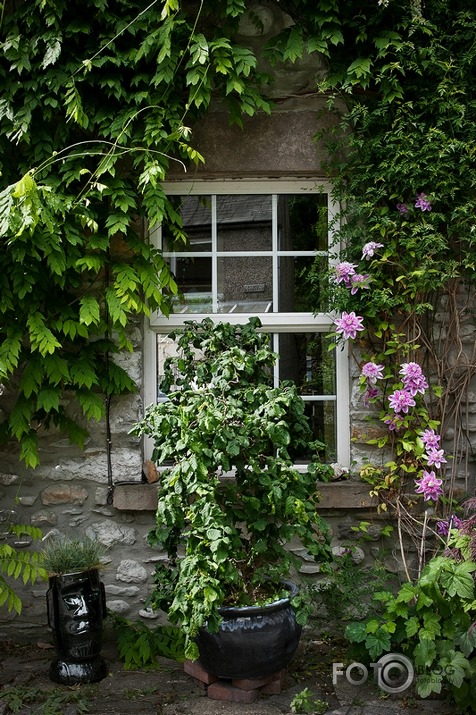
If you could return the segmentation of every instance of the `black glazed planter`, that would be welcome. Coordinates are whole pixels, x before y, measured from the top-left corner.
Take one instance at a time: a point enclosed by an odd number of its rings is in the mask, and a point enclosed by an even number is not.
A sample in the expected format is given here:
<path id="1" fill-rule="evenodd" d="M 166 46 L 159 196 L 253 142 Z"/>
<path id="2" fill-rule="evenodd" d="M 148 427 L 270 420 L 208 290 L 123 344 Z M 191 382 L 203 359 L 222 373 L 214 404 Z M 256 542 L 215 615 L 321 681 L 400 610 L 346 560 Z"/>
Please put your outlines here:
<path id="1" fill-rule="evenodd" d="M 52 681 L 66 685 L 97 682 L 107 676 L 107 666 L 100 653 L 102 645 L 102 622 L 106 615 L 106 603 L 104 587 L 100 580 L 98 569 L 92 569 L 87 571 L 53 576 L 49 578 L 49 589 L 47 593 L 48 622 L 53 631 L 54 641 L 58 657 L 50 664 L 49 676 Z"/>
<path id="2" fill-rule="evenodd" d="M 294 610 L 289 600 L 299 593 L 295 584 L 285 583 L 290 592 L 289 596 L 263 606 L 225 607 L 220 609 L 222 620 L 218 633 L 211 633 L 205 628 L 201 628 L 197 641 L 200 654 L 199 661 L 201 665 L 207 672 L 224 679 L 244 679 L 262 677 L 279 671 L 289 664 L 299 644 L 302 628 L 296 621 Z"/>

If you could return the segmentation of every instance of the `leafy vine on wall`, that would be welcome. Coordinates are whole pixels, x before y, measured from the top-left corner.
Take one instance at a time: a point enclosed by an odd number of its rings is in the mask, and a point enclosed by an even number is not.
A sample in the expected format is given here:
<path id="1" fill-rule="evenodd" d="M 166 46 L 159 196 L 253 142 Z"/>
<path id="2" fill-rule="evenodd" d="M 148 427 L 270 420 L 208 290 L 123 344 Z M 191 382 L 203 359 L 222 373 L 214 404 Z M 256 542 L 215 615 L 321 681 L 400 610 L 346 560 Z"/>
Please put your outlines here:
<path id="1" fill-rule="evenodd" d="M 0 184 L 0 380 L 5 387 L 0 425 L 0 439 L 30 467 L 38 466 L 37 433 L 52 427 L 65 431 L 73 442 L 84 444 L 88 419 L 102 419 L 109 396 L 132 392 L 137 388 L 129 376 L 113 359 L 118 350 L 133 350 L 130 327 L 134 320 L 158 308 L 166 313 L 177 286 L 162 256 L 150 243 L 144 226 L 159 224 L 165 215 L 179 239 L 183 234 L 180 218 L 160 186 L 171 164 L 190 165 L 204 161 L 191 142 L 191 126 L 215 99 L 224 101 L 233 120 L 270 108 L 259 92 L 262 80 L 254 53 L 235 40 L 239 19 L 244 10 L 244 0 L 215 0 L 193 4 L 173 0 L 145 2 L 124 0 L 51 1 L 35 0 L 31 2 L 11 1 L 4 6 L 1 21 Z M 82 417 L 76 419 L 74 403 L 79 404 Z"/>

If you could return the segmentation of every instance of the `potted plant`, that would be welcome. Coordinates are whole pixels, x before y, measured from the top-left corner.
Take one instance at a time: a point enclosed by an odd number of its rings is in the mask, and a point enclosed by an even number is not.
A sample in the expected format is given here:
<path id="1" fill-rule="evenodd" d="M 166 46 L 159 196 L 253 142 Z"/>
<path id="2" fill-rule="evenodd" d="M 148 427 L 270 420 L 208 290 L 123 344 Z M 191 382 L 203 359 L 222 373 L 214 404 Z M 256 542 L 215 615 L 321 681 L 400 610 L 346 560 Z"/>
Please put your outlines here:
<path id="1" fill-rule="evenodd" d="M 104 550 L 99 542 L 88 540 L 62 539 L 52 541 L 43 551 L 43 564 L 49 576 L 49 589 L 47 593 L 47 603 L 48 621 L 53 633 L 57 656 L 50 666 L 49 677 L 55 682 L 67 685 L 96 682 L 107 676 L 107 665 L 100 654 L 102 645 L 102 622 L 106 615 L 106 602 L 104 586 L 99 577 L 99 569 Z"/>
<path id="2" fill-rule="evenodd" d="M 329 473 L 329 468 L 315 460 L 303 474 L 294 468 L 292 454 L 302 447 L 310 448 L 311 432 L 302 401 L 293 382 L 272 387 L 273 368 L 277 356 L 271 351 L 268 336 L 259 332 L 260 320 L 252 317 L 246 325 L 216 324 L 209 317 L 201 322 L 187 322 L 182 333 L 170 335 L 178 344 L 178 355 L 167 360 L 161 390 L 168 399 L 150 407 L 132 432 L 150 437 L 154 445 L 153 459 L 158 465 L 171 464 L 161 475 L 158 493 L 157 527 L 149 533 L 149 543 L 166 548 L 169 563 L 157 566 L 151 606 L 165 610 L 171 622 L 180 624 L 187 637 L 186 657 L 194 661 L 199 656 L 202 667 L 219 677 L 254 677 L 277 671 L 287 665 L 299 641 L 303 613 L 294 613 L 299 601 L 295 587 L 287 582 L 298 559 L 286 546 L 293 539 L 298 540 L 317 561 L 331 558 L 327 526 L 315 511 L 319 496 L 315 481 Z M 241 645 L 233 641 L 231 656 L 225 642 L 234 637 L 243 623 L 249 631 Z M 249 626 L 251 617 L 256 615 L 265 632 L 259 636 L 256 622 Z M 279 640 L 283 641 L 284 654 L 277 654 Z M 270 622 L 277 621 L 277 636 Z"/>

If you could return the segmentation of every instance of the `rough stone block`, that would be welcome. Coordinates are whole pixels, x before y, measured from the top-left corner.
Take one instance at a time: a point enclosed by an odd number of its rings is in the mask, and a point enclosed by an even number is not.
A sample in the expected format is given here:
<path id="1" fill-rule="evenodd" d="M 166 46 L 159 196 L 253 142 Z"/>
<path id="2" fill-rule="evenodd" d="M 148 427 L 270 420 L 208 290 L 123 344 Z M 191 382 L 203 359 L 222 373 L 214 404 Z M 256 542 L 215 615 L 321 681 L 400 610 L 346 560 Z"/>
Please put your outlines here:
<path id="1" fill-rule="evenodd" d="M 117 510 L 134 511 L 156 511 L 157 507 L 157 484 L 135 483 L 130 484 L 116 484 L 114 491 L 113 501 L 113 505 Z"/>

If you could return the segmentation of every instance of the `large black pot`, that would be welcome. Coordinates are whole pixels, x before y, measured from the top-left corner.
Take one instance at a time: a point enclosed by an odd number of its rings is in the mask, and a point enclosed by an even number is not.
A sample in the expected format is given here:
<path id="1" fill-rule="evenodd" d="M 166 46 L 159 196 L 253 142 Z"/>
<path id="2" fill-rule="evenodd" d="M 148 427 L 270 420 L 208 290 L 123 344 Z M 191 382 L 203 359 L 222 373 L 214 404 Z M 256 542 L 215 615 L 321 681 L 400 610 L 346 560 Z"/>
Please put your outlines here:
<path id="1" fill-rule="evenodd" d="M 47 593 L 48 622 L 52 629 L 57 657 L 50 665 L 49 674 L 50 679 L 61 684 L 70 685 L 97 682 L 107 676 L 107 666 L 100 653 L 102 645 L 102 622 L 106 615 L 106 603 L 104 587 L 100 580 L 98 569 L 93 569 L 88 571 L 54 576 L 49 578 L 49 589 Z"/>
<path id="2" fill-rule="evenodd" d="M 199 662 L 206 671 L 220 678 L 233 679 L 244 679 L 262 677 L 279 671 L 289 664 L 298 646 L 302 629 L 297 622 L 290 600 L 299 592 L 295 584 L 285 583 L 286 587 L 290 590 L 289 596 L 263 606 L 235 607 L 226 607 L 219 609 L 222 620 L 218 633 L 211 633 L 205 628 L 201 628 L 197 641 L 200 655 Z"/>

